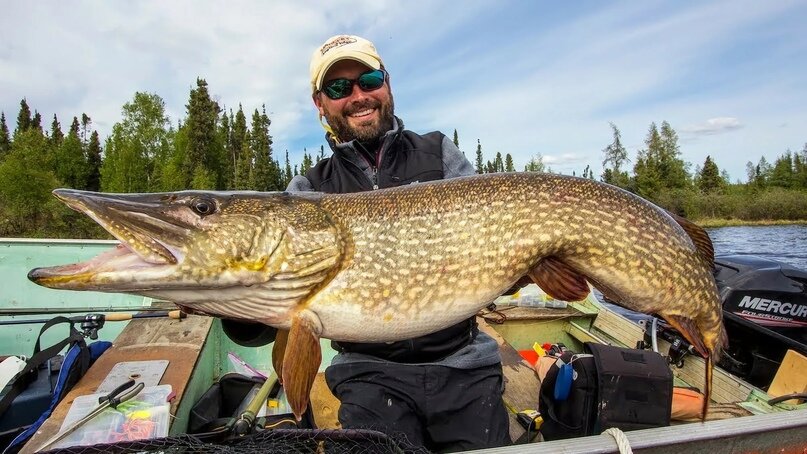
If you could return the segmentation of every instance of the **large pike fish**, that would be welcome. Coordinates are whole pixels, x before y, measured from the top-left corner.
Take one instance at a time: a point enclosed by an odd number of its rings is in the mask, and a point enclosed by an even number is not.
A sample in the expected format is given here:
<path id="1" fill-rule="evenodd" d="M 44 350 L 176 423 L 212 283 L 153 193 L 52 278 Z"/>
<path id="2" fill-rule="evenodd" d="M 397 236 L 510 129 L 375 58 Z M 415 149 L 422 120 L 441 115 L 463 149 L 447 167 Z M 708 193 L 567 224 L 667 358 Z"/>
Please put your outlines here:
<path id="1" fill-rule="evenodd" d="M 195 311 L 219 317 L 257 321 L 282 329 L 274 346 L 273 363 L 283 382 L 295 415 L 299 418 L 307 406 L 309 392 L 321 360 L 319 337 L 352 342 L 387 342 L 422 336 L 470 317 L 526 275 L 554 298 L 571 301 L 584 299 L 591 284 L 628 309 L 660 315 L 683 334 L 707 361 L 705 393 L 710 394 L 712 366 L 724 342 L 721 307 L 712 274 L 713 250 L 708 235 L 698 227 L 616 187 L 586 179 L 539 173 L 481 175 L 353 194 L 222 192 L 193 191 L 156 194 L 104 194 L 61 189 L 53 193 L 70 207 L 87 214 L 122 242 L 118 247 L 84 263 L 31 270 L 29 279 L 50 288 L 128 293 L 169 300 Z"/>

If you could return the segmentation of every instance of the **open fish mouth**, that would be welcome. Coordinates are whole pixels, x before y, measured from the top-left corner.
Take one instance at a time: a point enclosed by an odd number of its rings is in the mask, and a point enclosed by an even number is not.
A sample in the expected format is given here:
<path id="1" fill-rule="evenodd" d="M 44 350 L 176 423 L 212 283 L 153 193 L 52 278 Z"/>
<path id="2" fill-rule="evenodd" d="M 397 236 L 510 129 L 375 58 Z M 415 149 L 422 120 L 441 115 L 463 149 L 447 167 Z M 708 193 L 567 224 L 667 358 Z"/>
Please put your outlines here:
<path id="1" fill-rule="evenodd" d="M 187 237 L 189 231 L 186 223 L 167 213 L 153 208 L 161 204 L 158 196 L 153 194 L 129 195 L 103 194 L 65 189 L 56 189 L 53 194 L 71 208 L 90 217 L 121 242 L 114 248 L 84 262 L 51 267 L 35 268 L 28 273 L 28 278 L 35 283 L 49 287 L 81 289 L 112 280 L 114 275 L 123 272 L 142 271 L 175 265 L 181 262 L 184 255 L 180 246 Z M 154 213 L 163 214 L 157 217 Z"/>

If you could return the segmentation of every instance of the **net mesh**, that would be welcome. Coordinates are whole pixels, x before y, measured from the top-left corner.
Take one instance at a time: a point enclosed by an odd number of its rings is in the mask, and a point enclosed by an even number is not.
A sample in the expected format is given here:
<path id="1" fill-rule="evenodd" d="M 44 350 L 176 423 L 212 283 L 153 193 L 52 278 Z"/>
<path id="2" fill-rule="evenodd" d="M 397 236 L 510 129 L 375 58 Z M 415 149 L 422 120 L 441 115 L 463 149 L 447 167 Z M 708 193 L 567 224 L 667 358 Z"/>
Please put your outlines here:
<path id="1" fill-rule="evenodd" d="M 398 436 L 390 435 L 374 430 L 360 429 L 338 430 L 310 429 L 275 429 L 214 443 L 189 435 L 183 435 L 156 439 L 72 447 L 47 452 L 65 454 L 118 453 L 299 453 L 339 453 L 362 454 L 366 453 L 429 454 L 425 448 L 412 446 L 403 435 Z"/>

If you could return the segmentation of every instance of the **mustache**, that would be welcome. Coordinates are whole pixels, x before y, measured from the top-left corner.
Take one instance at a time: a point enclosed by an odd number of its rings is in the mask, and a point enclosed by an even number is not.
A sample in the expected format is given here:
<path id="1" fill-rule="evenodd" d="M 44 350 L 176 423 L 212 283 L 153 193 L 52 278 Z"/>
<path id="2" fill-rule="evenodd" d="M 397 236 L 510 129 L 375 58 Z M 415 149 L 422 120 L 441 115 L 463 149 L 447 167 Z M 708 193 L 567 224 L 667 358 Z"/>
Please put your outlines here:
<path id="1" fill-rule="evenodd" d="M 378 100 L 367 99 L 369 100 L 358 101 L 355 103 L 345 107 L 343 111 L 343 115 L 350 115 L 369 108 L 376 109 L 380 108 L 381 104 Z"/>

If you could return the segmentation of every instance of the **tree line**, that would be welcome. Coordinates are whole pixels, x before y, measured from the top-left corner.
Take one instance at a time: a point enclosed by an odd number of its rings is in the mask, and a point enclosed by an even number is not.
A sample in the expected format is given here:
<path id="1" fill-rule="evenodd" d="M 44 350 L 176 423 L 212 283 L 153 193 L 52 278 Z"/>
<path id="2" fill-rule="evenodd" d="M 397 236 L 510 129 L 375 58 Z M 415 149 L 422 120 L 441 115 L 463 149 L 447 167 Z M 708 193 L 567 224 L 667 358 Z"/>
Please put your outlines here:
<path id="1" fill-rule="evenodd" d="M 0 236 L 41 237 L 98 237 L 106 235 L 93 221 L 68 209 L 49 194 L 57 187 L 109 192 L 154 192 L 190 189 L 281 191 L 296 174 L 303 174 L 325 156 L 324 144 L 315 156 L 304 150 L 301 164 L 292 164 L 286 149 L 283 164 L 275 155 L 266 106 L 247 114 L 240 103 L 235 111 L 219 105 L 211 96 L 205 79 L 197 79 L 195 88 L 190 90 L 185 117 L 174 125 L 166 115 L 164 101 L 157 94 L 138 92 L 122 108 L 122 116 L 102 143 L 89 115 L 74 116 L 65 135 L 58 118 L 54 114 L 49 129 L 43 126 L 43 117 L 22 99 L 14 130 L 10 132 L 4 111 L 0 113 Z M 629 158 L 617 126 L 612 123 L 613 141 L 603 149 L 603 173 L 597 178 L 589 165 L 581 172 L 582 177 L 604 181 L 640 195 L 670 210 L 693 219 L 714 218 L 752 220 L 765 219 L 807 220 L 807 145 L 799 152 L 786 151 L 771 164 L 762 157 L 758 163 L 747 163 L 748 181 L 731 183 L 725 171 L 721 172 L 711 155 L 694 168 L 682 160 L 676 132 L 665 120 L 660 126 L 651 123 L 643 147 L 633 161 Z M 497 152 L 492 160 L 487 160 L 478 139 L 474 163 L 477 173 L 510 172 L 517 170 L 511 155 Z M 538 152 L 523 167 L 524 171 L 552 172 Z M 453 140 L 459 148 L 459 136 L 455 128 Z"/>

